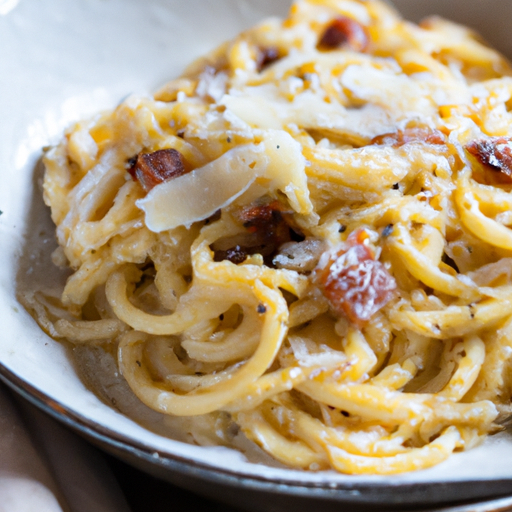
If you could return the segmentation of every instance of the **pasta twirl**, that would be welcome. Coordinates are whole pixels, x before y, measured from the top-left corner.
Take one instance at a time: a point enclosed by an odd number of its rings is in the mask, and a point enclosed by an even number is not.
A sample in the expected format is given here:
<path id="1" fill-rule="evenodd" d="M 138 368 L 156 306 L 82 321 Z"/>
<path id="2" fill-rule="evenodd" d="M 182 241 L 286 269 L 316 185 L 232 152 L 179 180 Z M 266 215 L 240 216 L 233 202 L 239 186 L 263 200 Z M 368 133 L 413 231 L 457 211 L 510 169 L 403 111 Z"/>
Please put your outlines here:
<path id="1" fill-rule="evenodd" d="M 292 6 L 288 19 L 266 21 L 222 45 L 151 96 L 131 96 L 113 110 L 73 125 L 45 157 L 44 199 L 51 208 L 59 246 L 54 260 L 66 262 L 73 270 L 59 299 L 43 290 L 24 299 L 42 327 L 54 337 L 116 353 L 118 367 L 133 393 L 147 406 L 170 417 L 185 417 L 196 441 L 227 443 L 229 429 L 237 429 L 277 460 L 292 467 L 314 470 L 333 468 L 341 472 L 387 474 L 421 469 L 440 463 L 455 451 L 470 448 L 497 429 L 508 411 L 512 392 L 512 270 L 512 114 L 512 71 L 506 60 L 468 29 L 435 17 L 416 25 L 403 20 L 388 4 L 375 0 L 301 0 Z"/>

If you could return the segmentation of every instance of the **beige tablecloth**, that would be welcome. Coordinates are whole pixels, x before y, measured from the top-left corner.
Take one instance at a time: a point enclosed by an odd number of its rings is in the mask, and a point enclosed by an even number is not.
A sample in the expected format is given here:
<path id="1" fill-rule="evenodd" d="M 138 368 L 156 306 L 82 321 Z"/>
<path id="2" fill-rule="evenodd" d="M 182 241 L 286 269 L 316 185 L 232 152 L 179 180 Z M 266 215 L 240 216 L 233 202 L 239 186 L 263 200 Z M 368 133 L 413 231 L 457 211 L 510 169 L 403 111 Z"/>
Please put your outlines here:
<path id="1" fill-rule="evenodd" d="M 100 454 L 83 440 L 35 408 L 0 385 L 0 512 L 129 512 L 129 508 L 114 477 Z"/>

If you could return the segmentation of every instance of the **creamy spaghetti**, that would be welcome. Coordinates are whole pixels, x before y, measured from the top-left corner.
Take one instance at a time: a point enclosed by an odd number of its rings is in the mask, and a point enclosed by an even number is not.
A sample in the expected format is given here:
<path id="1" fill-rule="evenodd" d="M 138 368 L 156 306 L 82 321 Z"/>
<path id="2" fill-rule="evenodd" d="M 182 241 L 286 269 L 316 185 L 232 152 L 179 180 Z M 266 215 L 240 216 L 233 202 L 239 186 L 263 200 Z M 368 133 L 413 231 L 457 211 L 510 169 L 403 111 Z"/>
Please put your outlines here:
<path id="1" fill-rule="evenodd" d="M 190 425 L 210 425 L 221 444 L 233 426 L 279 461 L 291 467 L 314 470 L 332 468 L 345 473 L 390 474 L 429 467 L 446 459 L 452 452 L 474 447 L 507 417 L 512 389 L 512 72 L 506 60 L 466 28 L 433 16 L 418 25 L 405 21 L 387 4 L 376 0 L 303 0 L 292 6 L 288 19 L 266 21 L 220 47 L 151 96 L 129 97 L 113 110 L 75 124 L 45 156 L 44 196 L 56 225 L 59 246 L 53 261 L 73 269 L 60 297 L 41 291 L 25 299 L 41 326 L 53 337 L 117 353 L 118 367 L 134 394 L 147 406 L 168 416 L 186 417 Z"/>

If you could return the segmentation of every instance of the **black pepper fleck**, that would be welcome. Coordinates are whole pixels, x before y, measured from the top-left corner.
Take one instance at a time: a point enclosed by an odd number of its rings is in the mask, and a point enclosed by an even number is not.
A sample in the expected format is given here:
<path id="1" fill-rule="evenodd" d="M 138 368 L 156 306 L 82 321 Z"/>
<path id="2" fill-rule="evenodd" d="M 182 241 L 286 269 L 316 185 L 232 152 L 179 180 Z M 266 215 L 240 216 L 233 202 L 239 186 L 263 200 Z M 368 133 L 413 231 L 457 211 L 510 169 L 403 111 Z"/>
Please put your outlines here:
<path id="1" fill-rule="evenodd" d="M 393 224 L 389 224 L 383 229 L 382 233 L 382 237 L 387 237 L 392 233 L 393 229 Z"/>
<path id="2" fill-rule="evenodd" d="M 339 229 L 338 230 L 339 233 L 342 233 L 346 231 L 347 227 L 347 226 L 344 225 L 340 225 Z"/>
<path id="3" fill-rule="evenodd" d="M 266 312 L 266 308 L 265 305 L 261 304 L 259 304 L 257 308 L 257 312 L 260 314 L 262 314 Z"/>

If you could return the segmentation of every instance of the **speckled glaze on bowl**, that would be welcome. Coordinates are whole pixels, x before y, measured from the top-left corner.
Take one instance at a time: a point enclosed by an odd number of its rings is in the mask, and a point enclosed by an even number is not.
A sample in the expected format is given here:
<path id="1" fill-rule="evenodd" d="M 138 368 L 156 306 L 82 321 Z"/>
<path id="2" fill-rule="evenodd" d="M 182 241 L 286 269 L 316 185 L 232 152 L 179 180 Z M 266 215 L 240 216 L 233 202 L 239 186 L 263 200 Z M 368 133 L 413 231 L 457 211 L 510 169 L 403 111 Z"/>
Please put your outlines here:
<path id="1" fill-rule="evenodd" d="M 54 245 L 53 228 L 39 191 L 41 147 L 56 142 L 65 127 L 72 122 L 114 105 L 129 94 L 149 92 L 179 73 L 189 61 L 270 14 L 284 15 L 289 6 L 286 0 L 114 0 L 47 0 L 43 3 L 26 0 L 0 0 L 0 245 L 3 257 L 0 269 L 0 378 L 36 405 L 102 447 L 144 470 L 200 493 L 254 511 L 310 510 L 314 511 L 383 509 L 394 510 L 512 494 L 512 438 L 507 431 L 488 440 L 482 447 L 456 455 L 434 469 L 390 477 L 370 476 L 356 477 L 327 472 L 313 473 L 269 467 L 247 462 L 241 454 L 224 448 L 206 448 L 189 445 L 155 434 L 105 404 L 80 381 L 68 348 L 45 335 L 16 299 L 17 290 L 28 285 L 33 288 L 59 282 L 65 276 L 52 267 L 49 255 Z M 512 18 L 512 3 L 508 0 L 396 0 L 396 4 L 412 19 L 436 12 L 479 28 L 493 44 L 512 55 L 512 40 L 508 38 L 508 20 Z M 512 503 L 502 499 L 484 508 L 458 508 L 452 510 L 506 510 Z"/>

